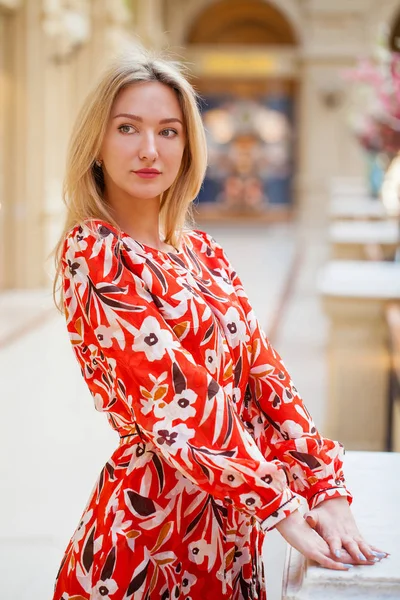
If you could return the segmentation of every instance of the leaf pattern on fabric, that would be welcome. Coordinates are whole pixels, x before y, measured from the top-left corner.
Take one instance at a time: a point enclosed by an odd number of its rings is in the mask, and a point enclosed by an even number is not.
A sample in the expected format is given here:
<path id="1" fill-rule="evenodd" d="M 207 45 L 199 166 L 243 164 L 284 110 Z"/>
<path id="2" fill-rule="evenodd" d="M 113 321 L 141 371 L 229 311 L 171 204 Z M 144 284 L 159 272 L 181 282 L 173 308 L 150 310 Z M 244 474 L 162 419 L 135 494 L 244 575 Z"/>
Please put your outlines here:
<path id="1" fill-rule="evenodd" d="M 101 572 L 100 579 L 104 581 L 104 580 L 109 579 L 112 577 L 116 560 L 116 548 L 112 547 L 108 555 L 105 563 L 103 568 Z"/>
<path id="2" fill-rule="evenodd" d="M 94 401 L 95 408 L 105 413 L 112 428 L 117 432 L 121 443 L 103 467 L 77 529 L 66 549 L 57 577 L 53 600 L 80 598 L 84 600 L 154 600 L 175 598 L 241 600 L 266 600 L 262 554 L 263 534 L 300 506 L 299 494 L 306 498 L 311 508 L 327 498 L 342 496 L 350 497 L 344 485 L 341 444 L 321 438 L 277 352 L 270 345 L 260 327 L 237 274 L 222 249 L 212 237 L 201 231 L 185 232 L 180 253 L 161 253 L 136 241 L 104 221 L 92 219 L 75 227 L 65 238 L 62 263 L 65 316 L 73 350 Z"/>
<path id="3" fill-rule="evenodd" d="M 155 504 L 151 499 L 140 495 L 132 490 L 126 490 L 126 495 L 128 496 L 130 504 L 134 512 L 141 516 L 146 517 L 150 516 L 156 512 Z"/>
<path id="4" fill-rule="evenodd" d="M 82 554 L 82 565 L 88 573 L 93 563 L 93 559 L 94 551 L 93 552 L 94 540 L 95 528 L 93 525 L 83 547 Z"/>
<path id="5" fill-rule="evenodd" d="M 127 597 L 131 596 L 140 589 L 144 582 L 145 581 L 149 565 L 149 561 L 147 563 L 143 569 L 133 578 L 130 584 L 126 593 Z"/>

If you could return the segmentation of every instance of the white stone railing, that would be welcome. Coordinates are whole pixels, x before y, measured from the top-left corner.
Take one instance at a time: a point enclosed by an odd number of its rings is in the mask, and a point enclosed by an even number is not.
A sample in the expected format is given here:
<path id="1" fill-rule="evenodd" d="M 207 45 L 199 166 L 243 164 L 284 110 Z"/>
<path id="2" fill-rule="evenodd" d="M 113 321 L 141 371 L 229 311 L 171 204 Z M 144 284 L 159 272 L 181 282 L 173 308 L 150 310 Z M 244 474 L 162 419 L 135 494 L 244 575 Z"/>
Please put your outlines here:
<path id="1" fill-rule="evenodd" d="M 356 452 L 347 452 L 345 458 L 345 469 L 347 484 L 354 496 L 353 509 L 359 528 L 366 540 L 380 549 L 390 553 L 390 556 L 373 566 L 357 566 L 345 571 L 335 571 L 322 568 L 308 561 L 293 548 L 288 548 L 284 573 L 282 600 L 400 600 L 400 528 L 399 509 L 400 487 L 400 453 Z"/>

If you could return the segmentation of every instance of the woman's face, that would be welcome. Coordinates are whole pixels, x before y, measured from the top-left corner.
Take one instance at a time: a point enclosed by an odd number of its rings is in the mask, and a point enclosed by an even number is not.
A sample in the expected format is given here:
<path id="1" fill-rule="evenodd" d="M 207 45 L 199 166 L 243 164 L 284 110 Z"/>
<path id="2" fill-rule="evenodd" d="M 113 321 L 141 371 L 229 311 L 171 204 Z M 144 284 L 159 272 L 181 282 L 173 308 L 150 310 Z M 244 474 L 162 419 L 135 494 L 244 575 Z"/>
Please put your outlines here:
<path id="1" fill-rule="evenodd" d="M 158 82 L 141 82 L 122 89 L 113 105 L 100 153 L 107 197 L 111 203 L 118 202 L 118 198 L 128 195 L 134 199 L 144 200 L 159 197 L 161 193 L 168 189 L 174 181 L 180 168 L 186 140 L 183 116 L 176 93 L 168 86 Z"/>

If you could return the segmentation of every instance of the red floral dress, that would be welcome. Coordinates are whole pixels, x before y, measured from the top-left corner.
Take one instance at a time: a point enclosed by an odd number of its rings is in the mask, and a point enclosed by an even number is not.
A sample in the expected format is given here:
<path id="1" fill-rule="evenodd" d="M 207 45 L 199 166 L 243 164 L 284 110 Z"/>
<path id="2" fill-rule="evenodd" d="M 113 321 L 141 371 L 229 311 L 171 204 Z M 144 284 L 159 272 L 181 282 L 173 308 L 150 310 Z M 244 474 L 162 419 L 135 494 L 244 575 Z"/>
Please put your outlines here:
<path id="1" fill-rule="evenodd" d="M 54 600 L 149 600 L 266 599 L 261 550 L 265 533 L 300 506 L 299 495 L 306 498 L 311 508 L 330 496 L 350 496 L 344 485 L 340 444 L 320 437 L 280 358 L 263 334 L 237 275 L 221 247 L 207 234 L 199 230 L 185 232 L 181 250 L 169 253 L 148 248 L 101 220 L 89 220 L 74 228 L 66 237 L 63 255 L 63 286 L 67 325 L 72 345 L 97 410 L 104 411 L 121 441 L 100 474 L 80 522 L 66 550 L 56 581 Z"/>

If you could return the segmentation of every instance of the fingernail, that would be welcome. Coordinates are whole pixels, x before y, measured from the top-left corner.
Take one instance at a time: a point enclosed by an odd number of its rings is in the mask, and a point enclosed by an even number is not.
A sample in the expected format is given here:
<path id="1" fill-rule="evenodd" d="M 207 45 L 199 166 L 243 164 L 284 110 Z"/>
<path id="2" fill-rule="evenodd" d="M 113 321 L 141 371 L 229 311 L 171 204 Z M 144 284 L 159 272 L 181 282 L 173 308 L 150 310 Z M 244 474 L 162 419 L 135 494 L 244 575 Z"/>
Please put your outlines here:
<path id="1" fill-rule="evenodd" d="M 373 551 L 371 552 L 375 557 L 382 558 L 386 557 L 386 553 Z"/>
<path id="2" fill-rule="evenodd" d="M 343 563 L 343 566 L 347 568 L 351 568 L 354 566 L 351 564 L 347 564 Z"/>
<path id="3" fill-rule="evenodd" d="M 334 555 L 339 558 L 340 558 L 341 554 L 341 550 L 334 550 Z"/>
<path id="4" fill-rule="evenodd" d="M 365 556 L 364 556 L 361 552 L 358 556 L 361 561 L 365 561 L 367 560 Z"/>
<path id="5" fill-rule="evenodd" d="M 375 558 L 371 559 L 375 562 L 380 562 L 381 559 L 377 557 L 373 557 Z"/>

